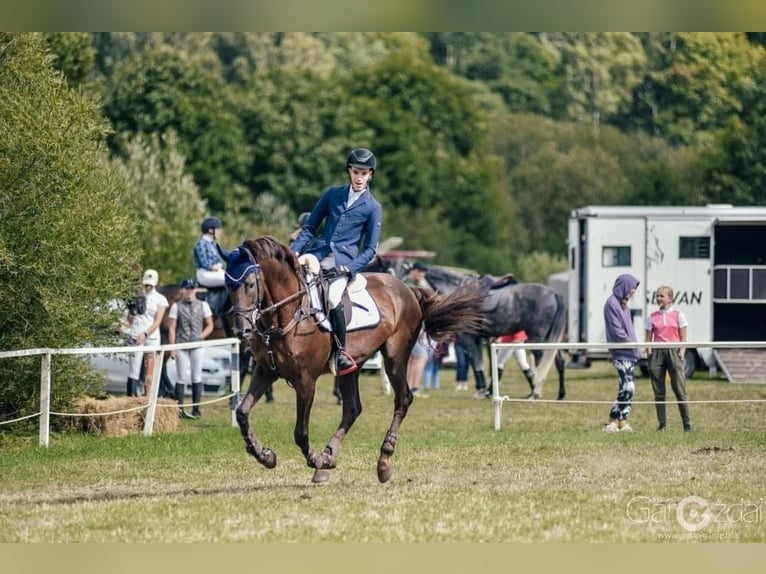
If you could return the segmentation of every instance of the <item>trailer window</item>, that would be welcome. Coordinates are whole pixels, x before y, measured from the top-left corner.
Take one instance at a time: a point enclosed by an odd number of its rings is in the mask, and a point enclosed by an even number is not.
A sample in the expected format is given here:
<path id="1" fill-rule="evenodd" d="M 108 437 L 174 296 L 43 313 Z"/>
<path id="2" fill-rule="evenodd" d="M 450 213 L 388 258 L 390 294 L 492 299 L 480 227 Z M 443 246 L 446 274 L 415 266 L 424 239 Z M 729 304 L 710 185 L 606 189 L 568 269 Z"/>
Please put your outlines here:
<path id="1" fill-rule="evenodd" d="M 710 238 L 706 236 L 690 237 L 682 237 L 679 238 L 679 259 L 710 259 Z"/>
<path id="2" fill-rule="evenodd" d="M 631 246 L 604 246 L 602 253 L 602 267 L 629 267 L 631 264 Z"/>

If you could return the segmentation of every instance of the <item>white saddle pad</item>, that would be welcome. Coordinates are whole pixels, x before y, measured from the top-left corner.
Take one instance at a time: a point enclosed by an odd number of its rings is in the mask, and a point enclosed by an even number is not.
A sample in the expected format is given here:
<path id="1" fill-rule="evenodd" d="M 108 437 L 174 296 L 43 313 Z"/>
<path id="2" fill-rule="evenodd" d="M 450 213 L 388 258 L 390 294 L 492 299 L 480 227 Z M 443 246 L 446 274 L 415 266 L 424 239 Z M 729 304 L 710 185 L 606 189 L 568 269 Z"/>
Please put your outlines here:
<path id="1" fill-rule="evenodd" d="M 376 303 L 366 288 L 366 278 L 359 273 L 353 281 L 348 284 L 347 291 L 352 304 L 352 312 L 351 319 L 347 324 L 347 331 L 351 331 L 376 326 L 380 321 L 380 313 Z M 321 300 L 315 285 L 310 288 L 311 305 L 315 309 L 322 309 L 317 314 L 319 325 L 326 330 L 331 331 L 330 323 L 324 310 L 324 304 Z"/>

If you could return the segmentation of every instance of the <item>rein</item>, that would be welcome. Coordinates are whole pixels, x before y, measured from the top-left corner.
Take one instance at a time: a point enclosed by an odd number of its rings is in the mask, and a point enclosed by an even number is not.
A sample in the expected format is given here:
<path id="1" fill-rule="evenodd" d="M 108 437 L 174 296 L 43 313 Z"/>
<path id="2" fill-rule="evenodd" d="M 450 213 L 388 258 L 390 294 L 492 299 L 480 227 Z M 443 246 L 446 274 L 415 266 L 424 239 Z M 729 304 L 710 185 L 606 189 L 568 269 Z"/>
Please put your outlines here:
<path id="1" fill-rule="evenodd" d="M 261 308 L 261 275 L 260 268 L 255 268 L 256 280 L 256 288 L 259 295 L 257 302 L 247 309 L 235 308 L 236 313 L 245 317 L 266 346 L 271 363 L 270 370 L 276 370 L 276 364 L 273 351 L 273 339 L 283 339 L 291 331 L 296 328 L 299 323 L 310 316 L 304 304 L 299 305 L 292 319 L 283 327 L 278 327 L 272 324 L 264 328 L 261 320 L 268 315 L 272 315 L 289 303 L 308 295 L 308 287 L 305 281 L 299 276 L 301 287 L 298 291 L 264 308 Z"/>

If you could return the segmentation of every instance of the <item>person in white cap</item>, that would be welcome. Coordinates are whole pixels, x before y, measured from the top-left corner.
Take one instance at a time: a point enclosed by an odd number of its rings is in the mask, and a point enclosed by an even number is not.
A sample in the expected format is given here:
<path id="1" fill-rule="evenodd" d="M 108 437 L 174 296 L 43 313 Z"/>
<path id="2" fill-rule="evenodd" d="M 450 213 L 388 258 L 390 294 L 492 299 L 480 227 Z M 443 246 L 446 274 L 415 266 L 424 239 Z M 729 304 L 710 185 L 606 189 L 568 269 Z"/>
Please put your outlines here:
<path id="1" fill-rule="evenodd" d="M 156 290 L 158 282 L 158 272 L 153 269 L 147 269 L 142 276 L 143 294 L 136 298 L 128 307 L 127 321 L 129 325 L 129 344 L 133 346 L 154 345 L 160 345 L 160 324 L 169 305 L 167 298 Z M 155 360 L 155 352 L 136 352 L 130 356 L 126 395 L 131 396 L 138 396 L 139 379 L 141 374 L 142 360 L 144 369 L 145 395 L 150 394 Z"/>

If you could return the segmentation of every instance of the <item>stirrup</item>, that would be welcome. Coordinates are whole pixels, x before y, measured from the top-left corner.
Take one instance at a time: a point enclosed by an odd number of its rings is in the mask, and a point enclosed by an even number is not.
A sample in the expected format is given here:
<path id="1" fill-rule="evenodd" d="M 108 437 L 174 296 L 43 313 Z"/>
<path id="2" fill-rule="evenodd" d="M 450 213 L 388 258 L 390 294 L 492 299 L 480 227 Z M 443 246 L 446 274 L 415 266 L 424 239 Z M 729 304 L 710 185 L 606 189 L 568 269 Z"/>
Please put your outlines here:
<path id="1" fill-rule="evenodd" d="M 355 372 L 358 367 L 352 357 L 343 349 L 338 349 L 336 357 L 336 368 L 337 376 L 343 376 Z M 345 358 L 346 365 L 342 366 Z"/>

